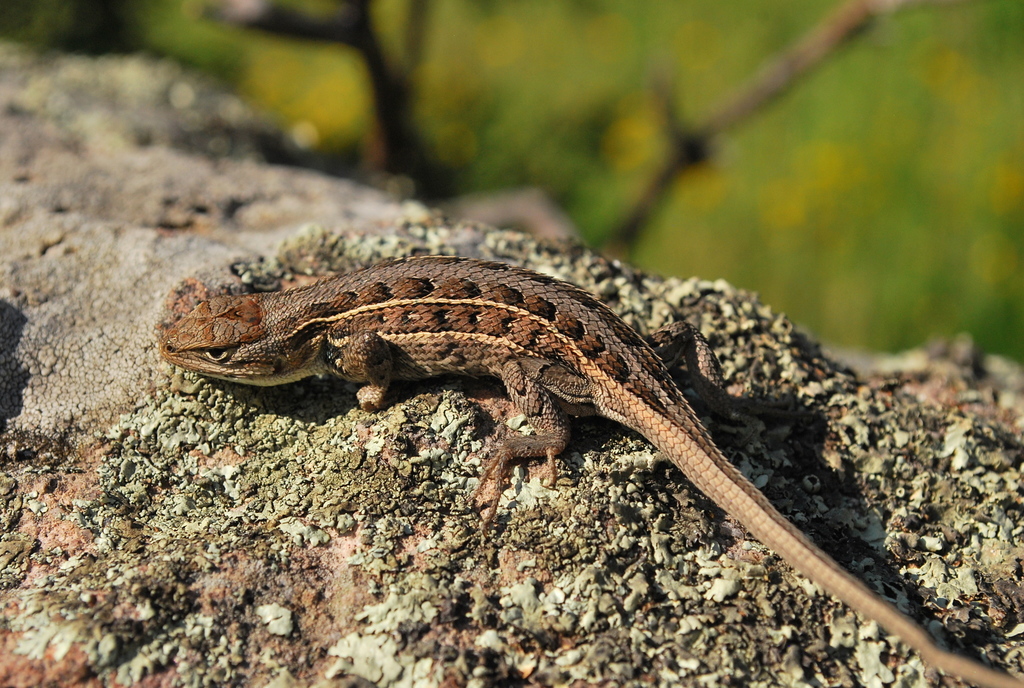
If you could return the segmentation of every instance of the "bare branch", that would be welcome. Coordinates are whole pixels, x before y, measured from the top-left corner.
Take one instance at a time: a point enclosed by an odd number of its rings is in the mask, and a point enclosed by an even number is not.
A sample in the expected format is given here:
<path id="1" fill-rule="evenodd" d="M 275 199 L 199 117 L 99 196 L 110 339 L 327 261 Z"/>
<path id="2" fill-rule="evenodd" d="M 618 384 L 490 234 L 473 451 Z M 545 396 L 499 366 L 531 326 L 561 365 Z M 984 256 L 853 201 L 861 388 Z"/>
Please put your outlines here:
<path id="1" fill-rule="evenodd" d="M 965 0 L 852 0 L 838 7 L 792 46 L 766 63 L 754 78 L 733 94 L 709 119 L 701 131 L 704 136 L 711 136 L 734 126 L 795 85 L 798 78 L 830 57 L 839 47 L 861 33 L 877 17 L 902 9 L 929 4 L 951 4 Z"/>
<path id="2" fill-rule="evenodd" d="M 624 221 L 610 235 L 609 243 L 620 250 L 632 246 L 667 192 L 674 178 L 682 171 L 705 160 L 713 149 L 714 139 L 723 132 L 738 125 L 797 84 L 800 77 L 823 63 L 842 45 L 861 33 L 877 17 L 899 10 L 924 5 L 951 4 L 967 0 L 850 0 L 835 9 L 789 48 L 768 60 L 753 78 L 734 92 L 702 125 L 687 130 L 674 116 L 670 121 L 672 148 L 662 166 L 653 176 Z"/>
<path id="3" fill-rule="evenodd" d="M 344 4 L 334 16 L 328 19 L 313 18 L 307 15 L 278 7 L 263 0 L 222 0 L 215 18 L 223 22 L 245 28 L 255 29 L 279 35 L 326 42 L 339 43 L 356 47 L 360 46 L 362 38 L 359 34 L 358 20 L 359 8 L 353 4 Z"/>
<path id="4" fill-rule="evenodd" d="M 426 30 L 430 8 L 430 0 L 414 0 L 409 5 L 409 14 L 407 18 L 405 32 L 406 71 L 411 71 L 421 62 L 425 43 Z"/>
<path id="5" fill-rule="evenodd" d="M 410 120 L 409 88 L 404 76 L 388 64 L 370 20 L 369 0 L 345 0 L 333 16 L 325 19 L 316 19 L 303 14 L 276 7 L 265 0 L 222 0 L 217 18 L 226 23 L 259 30 L 274 34 L 347 45 L 357 49 L 364 58 L 374 97 L 376 129 L 364 162 L 370 169 L 409 176 L 421 187 L 419 191 L 427 195 L 438 195 L 445 192 L 449 174 L 431 163 Z"/>

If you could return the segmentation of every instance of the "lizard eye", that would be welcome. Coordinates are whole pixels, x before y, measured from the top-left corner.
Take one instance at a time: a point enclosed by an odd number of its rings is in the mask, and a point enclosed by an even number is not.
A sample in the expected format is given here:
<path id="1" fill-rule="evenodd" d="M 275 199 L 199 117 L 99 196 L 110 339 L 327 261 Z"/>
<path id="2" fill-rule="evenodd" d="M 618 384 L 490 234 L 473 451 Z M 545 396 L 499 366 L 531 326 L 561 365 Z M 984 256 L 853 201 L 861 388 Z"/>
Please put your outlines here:
<path id="1" fill-rule="evenodd" d="M 207 349 L 203 352 L 207 359 L 213 362 L 220 363 L 225 362 L 231 358 L 232 354 L 237 350 L 234 346 L 229 348 L 215 348 Z"/>

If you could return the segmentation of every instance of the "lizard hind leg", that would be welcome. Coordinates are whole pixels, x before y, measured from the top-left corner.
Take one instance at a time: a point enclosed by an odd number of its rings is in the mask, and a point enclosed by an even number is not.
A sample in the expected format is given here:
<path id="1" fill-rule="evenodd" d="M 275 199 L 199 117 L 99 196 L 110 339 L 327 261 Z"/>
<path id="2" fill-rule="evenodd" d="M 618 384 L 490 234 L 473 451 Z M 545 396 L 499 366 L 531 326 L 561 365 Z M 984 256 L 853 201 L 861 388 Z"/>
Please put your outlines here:
<path id="1" fill-rule="evenodd" d="M 668 368 L 674 367 L 682 357 L 685 362 L 691 383 L 703 401 L 718 415 L 756 427 L 762 424 L 754 416 L 762 414 L 783 418 L 805 419 L 814 415 L 803 410 L 789 410 L 793 400 L 778 399 L 765 401 L 733 396 L 727 391 L 719 361 L 707 340 L 697 327 L 685 321 L 678 321 L 665 326 L 649 335 L 646 339 Z"/>
<path id="2" fill-rule="evenodd" d="M 699 329 L 685 321 L 678 321 L 670 324 L 654 332 L 646 338 L 649 343 L 668 368 L 674 367 L 681 357 L 685 360 L 692 384 L 702 399 L 717 413 L 726 417 L 736 418 L 740 400 L 731 396 L 726 390 L 719 362 L 710 345 Z"/>
<path id="3" fill-rule="evenodd" d="M 544 383 L 544 371 L 557 366 L 538 359 L 511 360 L 502 367 L 501 376 L 509 396 L 519 410 L 526 416 L 535 432 L 532 436 L 514 435 L 505 439 L 497 450 L 485 462 L 479 485 L 474 493 L 474 501 L 487 504 L 482 514 L 484 527 L 488 526 L 497 511 L 498 499 L 510 481 L 512 464 L 517 460 L 546 457 L 545 485 L 553 485 L 557 477 L 557 457 L 568 444 L 570 437 L 570 421 L 561 401 L 548 390 Z"/>

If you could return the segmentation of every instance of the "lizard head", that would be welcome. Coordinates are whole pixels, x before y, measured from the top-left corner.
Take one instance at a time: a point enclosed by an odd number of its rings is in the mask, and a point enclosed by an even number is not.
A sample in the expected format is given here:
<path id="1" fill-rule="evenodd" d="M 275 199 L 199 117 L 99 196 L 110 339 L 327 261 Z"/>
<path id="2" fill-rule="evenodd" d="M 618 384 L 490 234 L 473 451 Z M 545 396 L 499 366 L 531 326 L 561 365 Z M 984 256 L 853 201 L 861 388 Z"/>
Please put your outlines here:
<path id="1" fill-rule="evenodd" d="M 253 383 L 275 374 L 277 365 L 271 346 L 267 346 L 263 321 L 263 311 L 258 300 L 250 296 L 218 296 L 199 304 L 187 315 L 165 332 L 160 341 L 160 354 L 168 361 L 183 368 L 211 376 L 235 381 Z"/>

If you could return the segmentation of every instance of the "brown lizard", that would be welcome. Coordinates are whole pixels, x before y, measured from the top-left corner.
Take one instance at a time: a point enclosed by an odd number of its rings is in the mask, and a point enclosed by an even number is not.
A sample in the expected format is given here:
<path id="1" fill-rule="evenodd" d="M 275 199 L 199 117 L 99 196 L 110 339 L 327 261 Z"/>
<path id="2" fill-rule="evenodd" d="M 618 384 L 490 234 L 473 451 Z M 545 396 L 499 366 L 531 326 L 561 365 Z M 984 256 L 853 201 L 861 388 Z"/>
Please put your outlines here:
<path id="1" fill-rule="evenodd" d="M 686 351 L 689 368 L 701 392 L 720 388 L 716 358 L 699 332 L 684 323 L 668 327 L 645 340 L 591 294 L 553 278 L 506 264 L 450 257 L 417 257 L 386 263 L 348 274 L 325 278 L 301 288 L 273 293 L 216 297 L 202 303 L 163 335 L 159 351 L 171 363 L 209 376 L 252 385 L 276 385 L 315 375 L 331 375 L 364 384 L 356 394 L 362 409 L 379 410 L 392 380 L 414 380 L 448 373 L 499 377 L 519 410 L 527 416 L 536 434 L 508 439 L 488 463 L 482 484 L 490 477 L 502 481 L 513 458 L 547 457 L 549 470 L 570 439 L 569 416 L 599 414 L 640 432 L 670 459 L 693 484 L 799 572 L 915 649 L 923 660 L 946 673 L 983 688 L 1024 688 L 1022 681 L 940 648 L 925 630 L 846 571 L 787 520 L 720 451 L 670 375 L 661 356 Z"/>

